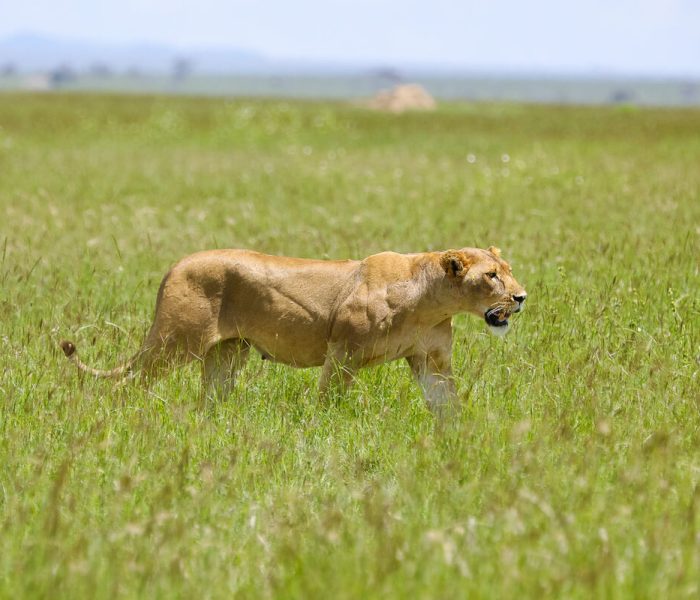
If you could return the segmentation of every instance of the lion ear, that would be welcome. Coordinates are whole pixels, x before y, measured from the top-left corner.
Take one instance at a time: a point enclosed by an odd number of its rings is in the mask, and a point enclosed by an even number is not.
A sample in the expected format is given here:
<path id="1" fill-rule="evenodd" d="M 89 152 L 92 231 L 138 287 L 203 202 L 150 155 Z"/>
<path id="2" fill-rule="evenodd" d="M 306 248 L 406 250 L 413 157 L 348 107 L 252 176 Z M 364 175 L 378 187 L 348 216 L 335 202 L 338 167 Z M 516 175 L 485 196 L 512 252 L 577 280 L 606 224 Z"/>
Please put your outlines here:
<path id="1" fill-rule="evenodd" d="M 500 258 L 501 254 L 501 250 L 498 248 L 494 246 L 490 246 L 488 249 L 488 251 L 498 258 Z"/>
<path id="2" fill-rule="evenodd" d="M 440 260 L 441 266 L 448 275 L 452 277 L 460 277 L 465 275 L 470 266 L 469 260 L 467 258 L 463 253 L 451 250 L 443 253 Z"/>

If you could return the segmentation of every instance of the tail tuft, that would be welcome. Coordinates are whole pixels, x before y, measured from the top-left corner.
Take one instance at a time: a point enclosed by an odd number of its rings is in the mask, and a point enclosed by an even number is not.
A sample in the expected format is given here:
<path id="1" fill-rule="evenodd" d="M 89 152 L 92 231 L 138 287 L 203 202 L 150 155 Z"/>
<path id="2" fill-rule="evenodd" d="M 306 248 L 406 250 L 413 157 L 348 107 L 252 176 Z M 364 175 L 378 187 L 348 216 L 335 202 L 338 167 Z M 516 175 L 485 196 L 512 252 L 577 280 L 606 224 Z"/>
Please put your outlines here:
<path id="1" fill-rule="evenodd" d="M 75 345 L 70 341 L 64 340 L 59 343 L 66 357 L 71 358 L 74 353 L 75 353 L 76 349 Z"/>

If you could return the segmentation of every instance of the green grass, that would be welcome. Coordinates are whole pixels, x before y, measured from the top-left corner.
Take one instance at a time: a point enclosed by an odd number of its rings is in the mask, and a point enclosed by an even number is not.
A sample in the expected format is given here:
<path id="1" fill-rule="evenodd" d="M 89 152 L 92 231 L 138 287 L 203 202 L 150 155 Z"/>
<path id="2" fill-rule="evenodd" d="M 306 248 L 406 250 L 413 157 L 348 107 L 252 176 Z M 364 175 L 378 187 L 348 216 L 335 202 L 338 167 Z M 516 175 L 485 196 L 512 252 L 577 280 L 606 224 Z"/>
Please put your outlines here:
<path id="1" fill-rule="evenodd" d="M 697 597 L 700 592 L 700 111 L 450 104 L 434 114 L 384 115 L 336 104 L 63 95 L 0 95 L 0 598 L 202 597 L 217 598 Z M 467 316 L 457 317 L 454 364 L 465 411 L 452 433 L 438 434 L 404 363 L 363 371 L 356 389 L 329 407 L 319 406 L 315 392 L 317 374 L 252 360 L 230 401 L 203 411 L 198 405 L 199 369 L 180 369 L 150 390 L 80 378 L 56 348 L 61 337 L 76 339 L 84 361 L 104 368 L 133 353 L 148 327 L 160 278 L 177 258 L 203 248 L 240 247 L 307 257 L 362 257 L 381 250 L 418 251 L 492 243 L 500 247 L 529 293 L 528 306 L 504 341 L 488 335 L 482 322 Z"/>

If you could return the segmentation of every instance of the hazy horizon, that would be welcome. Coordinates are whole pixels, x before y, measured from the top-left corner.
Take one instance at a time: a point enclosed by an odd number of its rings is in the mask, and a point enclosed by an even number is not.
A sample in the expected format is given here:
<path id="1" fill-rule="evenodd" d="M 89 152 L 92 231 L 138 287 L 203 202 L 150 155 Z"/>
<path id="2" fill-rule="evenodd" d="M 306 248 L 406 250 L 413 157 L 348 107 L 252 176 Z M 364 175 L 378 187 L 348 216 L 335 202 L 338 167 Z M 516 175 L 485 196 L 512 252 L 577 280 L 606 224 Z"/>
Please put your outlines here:
<path id="1" fill-rule="evenodd" d="M 548 0 L 535 0 L 526 6 L 514 0 L 504 0 L 496 6 L 444 0 L 430 2 L 377 0 L 300 0 L 292 5 L 278 0 L 261 5 L 253 0 L 201 0 L 194 11 L 191 4 L 182 0 L 107 1 L 98 6 L 86 0 L 67 0 L 59 5 L 47 0 L 38 0 L 30 4 L 6 6 L 0 26 L 0 38 L 27 33 L 73 40 L 115 45 L 154 44 L 183 49 L 234 49 L 274 61 L 296 61 L 326 64 L 403 66 L 512 73 L 603 74 L 654 77 L 700 77 L 700 3 L 689 0 L 621 0 L 612 5 L 602 0 L 592 0 L 584 6 L 568 6 Z"/>

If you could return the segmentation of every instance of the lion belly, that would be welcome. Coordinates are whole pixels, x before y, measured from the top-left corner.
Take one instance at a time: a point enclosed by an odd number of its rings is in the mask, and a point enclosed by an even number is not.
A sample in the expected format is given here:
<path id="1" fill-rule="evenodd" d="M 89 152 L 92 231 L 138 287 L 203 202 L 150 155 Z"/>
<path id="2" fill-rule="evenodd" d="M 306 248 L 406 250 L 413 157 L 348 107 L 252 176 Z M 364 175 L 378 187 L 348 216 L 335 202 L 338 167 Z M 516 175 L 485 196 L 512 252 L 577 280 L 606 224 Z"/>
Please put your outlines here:
<path id="1" fill-rule="evenodd" d="M 197 280 L 197 289 L 206 291 L 207 299 L 212 306 L 211 314 L 216 316 L 219 339 L 241 338 L 247 341 L 266 358 L 293 366 L 304 367 L 323 365 L 327 351 L 329 324 L 338 296 L 358 264 L 354 261 L 321 261 L 275 257 L 245 252 L 222 253 L 207 256 L 190 272 L 189 281 Z M 213 274 L 217 284 L 203 285 L 200 281 L 211 280 Z"/>
<path id="2" fill-rule="evenodd" d="M 264 358 L 298 367 L 309 367 L 322 365 L 327 351 L 328 311 L 322 313 L 310 311 L 297 303 L 279 298 L 274 291 L 267 290 L 265 293 L 247 297 L 246 301 L 257 305 L 258 311 L 237 311 L 233 307 L 232 312 L 236 315 L 231 322 L 232 327 L 227 330 L 226 326 L 222 327 L 225 337 L 239 337 L 246 340 L 261 353 Z"/>

